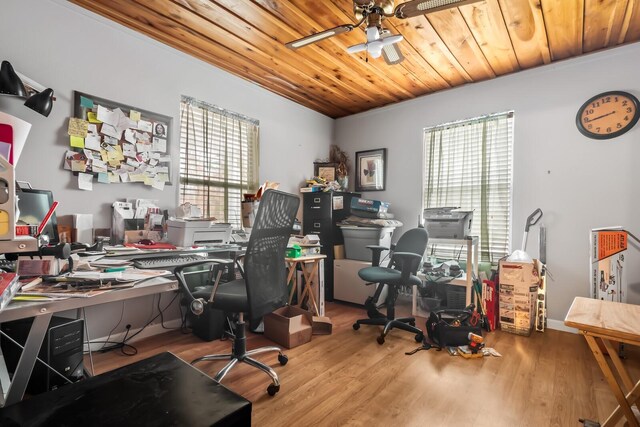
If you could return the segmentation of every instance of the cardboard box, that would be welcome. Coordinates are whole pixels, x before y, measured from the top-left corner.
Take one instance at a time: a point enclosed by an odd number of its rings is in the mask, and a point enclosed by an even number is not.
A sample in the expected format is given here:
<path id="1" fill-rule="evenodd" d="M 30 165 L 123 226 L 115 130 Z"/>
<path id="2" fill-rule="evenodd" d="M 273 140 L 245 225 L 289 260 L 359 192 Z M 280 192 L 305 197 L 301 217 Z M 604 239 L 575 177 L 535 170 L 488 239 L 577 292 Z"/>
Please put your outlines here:
<path id="1" fill-rule="evenodd" d="M 310 341 L 312 336 L 312 314 L 305 310 L 292 306 L 288 306 L 278 309 L 263 317 L 264 327 L 264 336 L 281 345 L 287 348 L 292 348 L 306 343 Z"/>
<path id="2" fill-rule="evenodd" d="M 535 320 L 535 309 L 542 268 L 542 263 L 534 259 L 532 263 L 500 261 L 499 268 L 500 285 L 499 290 L 499 312 L 500 326 L 503 331 L 528 336 L 532 331 Z"/>
<path id="3" fill-rule="evenodd" d="M 379 213 L 377 212 L 384 213 L 388 212 L 389 203 L 376 200 L 372 200 L 355 197 L 351 199 L 351 204 L 350 206 L 351 210 Z"/>
<path id="4" fill-rule="evenodd" d="M 332 332 L 332 322 L 329 317 L 321 316 L 312 316 L 312 335 L 330 335 Z"/>
<path id="5" fill-rule="evenodd" d="M 591 287 L 590 294 L 591 298 L 620 302 L 627 302 L 627 290 L 628 286 L 626 276 L 625 259 L 625 255 L 628 245 L 628 233 L 620 227 L 613 227 L 605 229 L 595 229 L 591 231 Z"/>

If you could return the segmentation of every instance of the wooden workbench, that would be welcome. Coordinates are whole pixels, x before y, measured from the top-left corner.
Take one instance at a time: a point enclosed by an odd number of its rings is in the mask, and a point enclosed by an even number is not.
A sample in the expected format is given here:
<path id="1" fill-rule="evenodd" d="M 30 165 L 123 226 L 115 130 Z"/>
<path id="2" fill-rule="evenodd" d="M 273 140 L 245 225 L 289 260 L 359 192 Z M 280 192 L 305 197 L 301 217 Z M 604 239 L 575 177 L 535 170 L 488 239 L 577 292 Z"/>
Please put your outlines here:
<path id="1" fill-rule="evenodd" d="M 630 304 L 579 297 L 575 297 L 565 319 L 565 325 L 576 328 L 583 334 L 619 405 L 601 426 L 614 426 L 624 415 L 630 426 L 639 427 L 639 423 L 631 408 L 634 403 L 640 402 L 640 381 L 634 383 L 621 361 L 611 341 L 622 342 L 640 347 L 640 306 Z M 609 355 L 608 360 L 603 353 L 603 347 Z M 611 363 L 619 376 L 615 377 Z"/>

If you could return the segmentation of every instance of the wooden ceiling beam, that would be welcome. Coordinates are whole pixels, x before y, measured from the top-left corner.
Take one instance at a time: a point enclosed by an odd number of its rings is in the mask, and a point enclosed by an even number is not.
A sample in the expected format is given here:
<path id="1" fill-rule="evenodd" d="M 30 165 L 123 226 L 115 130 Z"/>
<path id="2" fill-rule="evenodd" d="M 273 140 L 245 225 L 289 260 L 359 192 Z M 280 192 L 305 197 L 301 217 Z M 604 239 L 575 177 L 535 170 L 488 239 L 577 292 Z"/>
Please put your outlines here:
<path id="1" fill-rule="evenodd" d="M 627 7 L 628 0 L 585 0 L 583 51 L 586 53 L 617 45 L 623 25 Z"/>
<path id="2" fill-rule="evenodd" d="M 310 97 L 306 93 L 299 91 L 296 87 L 274 79 L 271 74 L 249 62 L 241 62 L 231 63 L 226 59 L 236 57 L 236 53 L 216 44 L 209 45 L 206 50 L 172 37 L 145 22 L 130 16 L 121 13 L 113 9 L 111 0 L 107 5 L 91 0 L 69 0 L 76 4 L 132 29 L 140 32 L 160 42 L 175 48 L 222 69 L 226 70 L 237 76 L 249 81 L 288 99 L 329 116 L 342 114 L 347 116 L 347 112 L 335 106 Z"/>
<path id="3" fill-rule="evenodd" d="M 583 54 L 584 0 L 574 0 L 570 1 L 562 0 L 541 0 L 541 4 L 542 8 L 552 61 L 560 60 Z"/>
<path id="4" fill-rule="evenodd" d="M 521 68 L 525 69 L 549 63 L 551 62 L 551 56 L 545 28 L 544 18 L 542 14 L 540 0 L 515 1 L 507 0 L 499 0 L 499 4 L 514 51 Z"/>
<path id="5" fill-rule="evenodd" d="M 488 0 L 484 2 L 474 3 L 466 6 L 462 6 L 458 8 L 467 23 L 470 30 L 491 67 L 497 75 L 502 75 L 514 72 L 519 71 L 520 67 L 500 8 L 496 0 Z"/>
<path id="6" fill-rule="evenodd" d="M 428 21 L 424 16 L 395 21 L 395 26 L 399 33 L 403 35 L 408 44 L 420 54 L 438 73 L 450 86 L 456 86 L 472 82 L 472 79 L 447 47 Z"/>
<path id="7" fill-rule="evenodd" d="M 333 43 L 324 43 L 312 44 L 294 52 L 301 61 L 319 61 L 326 66 L 325 72 L 333 72 L 338 79 L 352 80 L 354 84 L 378 99 L 373 105 L 365 106 L 363 110 L 400 101 L 406 98 L 405 94 L 395 91 L 383 90 L 378 86 L 378 82 L 386 77 L 383 73 L 379 73 L 358 58 L 347 53 Z M 247 0 L 215 0 L 215 3 L 219 4 L 243 19 L 252 22 L 259 22 L 261 26 L 265 26 L 276 42 L 283 44 L 309 34 L 309 26 L 304 25 L 304 32 L 290 22 L 300 19 L 296 13 L 296 8 L 282 8 L 280 2 L 273 5 L 274 9 L 270 9 L 254 2 Z M 310 19 L 305 14 L 302 19 Z"/>
<path id="8" fill-rule="evenodd" d="M 326 80 L 325 84 L 344 94 L 359 105 L 364 102 L 375 103 L 380 97 L 363 90 L 350 78 L 350 74 L 328 70 L 327 66 L 315 61 L 301 61 L 297 53 L 288 49 L 252 23 L 235 15 L 230 11 L 214 2 L 203 3 L 199 0 L 172 0 L 182 7 L 226 30 L 249 43 L 257 49 L 282 61 L 298 69 L 307 75 L 316 76 L 323 76 Z"/>
<path id="9" fill-rule="evenodd" d="M 153 14 L 171 20 L 172 25 L 167 25 L 159 19 L 152 19 L 153 25 L 178 38 L 182 37 L 181 33 L 174 31 L 177 27 L 194 33 L 196 37 L 191 36 L 182 41 L 197 43 L 222 41 L 226 47 L 238 53 L 238 57 L 243 57 L 268 70 L 275 76 L 299 87 L 299 89 L 318 99 L 328 99 L 348 112 L 354 112 L 359 110 L 358 101 L 355 96 L 351 97 L 325 83 L 321 75 L 313 73 L 309 75 L 302 65 L 295 67 L 246 42 L 223 28 L 185 9 L 172 7 L 171 3 L 152 0 L 136 0 L 132 1 L 116 0 L 113 6 L 125 7 L 121 10 L 128 14 L 133 13 L 133 8 L 136 4 L 147 9 L 143 12 L 149 15 Z"/>
<path id="10" fill-rule="evenodd" d="M 275 6 L 271 0 L 254 0 L 255 3 L 272 12 L 289 24 L 301 34 L 306 35 L 342 24 L 354 22 L 353 17 L 348 18 L 330 2 L 317 2 L 311 9 L 309 4 L 305 5 L 294 1 L 278 2 Z M 369 82 L 377 90 L 395 93 L 404 99 L 415 98 L 414 92 L 421 89 L 421 84 L 413 78 L 404 74 L 394 66 L 387 65 L 382 58 L 366 62 L 361 59 L 359 69 L 367 70 Z M 346 51 L 347 47 L 366 41 L 364 33 L 358 29 L 351 32 L 334 37 L 316 44 L 321 47 L 333 44 L 340 52 L 341 57 L 351 56 Z M 304 10 L 314 10 L 313 16 L 309 16 Z M 306 48 L 297 50 L 302 54 Z M 356 55 L 352 58 L 364 58 Z"/>
<path id="11" fill-rule="evenodd" d="M 436 12 L 426 15 L 428 20 L 438 34 L 445 42 L 454 56 L 455 56 L 475 82 L 497 77 L 470 30 L 463 16 L 457 8 L 450 9 Z"/>
<path id="12" fill-rule="evenodd" d="M 633 42 L 637 42 L 640 38 L 640 0 L 630 0 L 629 5 L 627 11 L 627 20 L 628 24 L 624 32 L 624 38 L 621 42 L 629 43 Z"/>

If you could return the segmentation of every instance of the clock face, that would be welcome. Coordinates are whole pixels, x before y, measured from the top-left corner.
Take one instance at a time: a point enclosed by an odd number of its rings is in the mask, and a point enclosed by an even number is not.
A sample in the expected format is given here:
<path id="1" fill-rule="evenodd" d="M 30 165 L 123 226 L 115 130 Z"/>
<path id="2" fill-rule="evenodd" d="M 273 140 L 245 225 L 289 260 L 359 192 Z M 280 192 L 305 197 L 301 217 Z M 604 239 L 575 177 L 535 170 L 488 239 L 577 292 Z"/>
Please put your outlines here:
<path id="1" fill-rule="evenodd" d="M 607 139 L 619 136 L 631 129 L 637 122 L 640 117 L 639 101 L 635 96 L 629 93 L 621 91 L 611 91 L 597 95 L 585 102 L 579 110 L 576 119 L 576 124 L 580 132 L 585 136 L 596 139 Z"/>

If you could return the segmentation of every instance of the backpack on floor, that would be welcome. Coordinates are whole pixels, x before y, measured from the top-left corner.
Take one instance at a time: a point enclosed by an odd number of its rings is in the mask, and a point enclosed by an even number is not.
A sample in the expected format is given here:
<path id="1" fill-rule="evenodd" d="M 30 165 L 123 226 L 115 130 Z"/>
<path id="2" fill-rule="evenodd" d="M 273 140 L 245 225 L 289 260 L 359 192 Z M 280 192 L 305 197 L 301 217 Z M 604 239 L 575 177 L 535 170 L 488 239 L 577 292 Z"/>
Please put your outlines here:
<path id="1" fill-rule="evenodd" d="M 473 315 L 473 309 L 467 308 L 463 309 L 445 309 L 433 311 L 430 314 L 426 324 L 427 333 L 430 339 L 441 348 L 446 347 L 455 347 L 469 344 L 468 334 L 471 333 L 482 336 L 480 324 L 472 325 L 470 322 Z"/>

